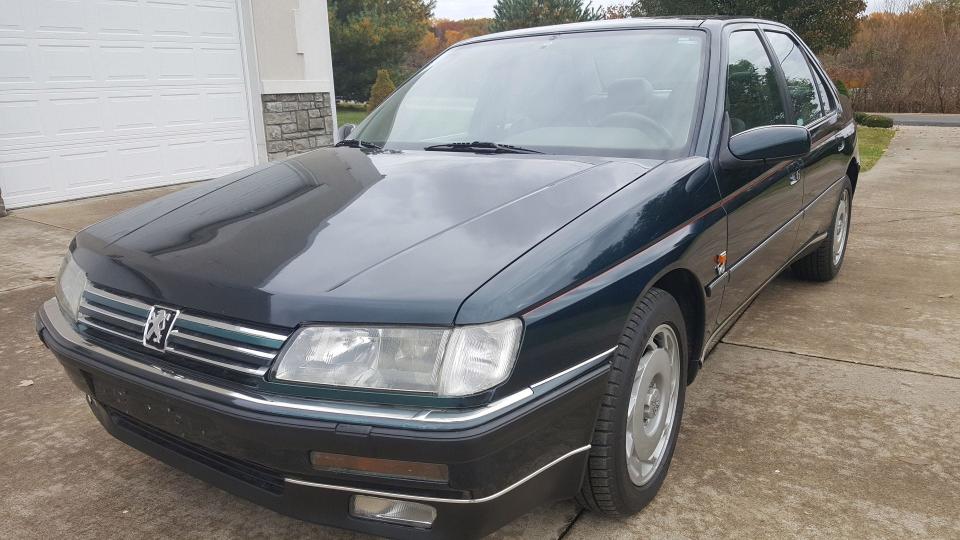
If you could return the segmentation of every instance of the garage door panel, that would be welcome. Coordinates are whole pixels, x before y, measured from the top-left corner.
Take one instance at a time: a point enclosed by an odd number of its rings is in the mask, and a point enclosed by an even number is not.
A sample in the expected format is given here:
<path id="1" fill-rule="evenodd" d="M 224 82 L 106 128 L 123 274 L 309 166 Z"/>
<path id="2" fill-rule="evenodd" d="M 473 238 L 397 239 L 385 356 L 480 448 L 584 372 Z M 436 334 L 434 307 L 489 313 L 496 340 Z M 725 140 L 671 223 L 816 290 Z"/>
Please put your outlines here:
<path id="1" fill-rule="evenodd" d="M 4 141 L 37 140 L 41 139 L 44 131 L 43 126 L 42 112 L 38 101 L 27 94 L 23 95 L 16 95 L 0 96 L 0 146 Z"/>
<path id="2" fill-rule="evenodd" d="M 255 164 L 236 4 L 230 0 L 0 0 L 0 143 L 0 188 L 8 208 L 71 198 L 214 177 Z"/>
<path id="3" fill-rule="evenodd" d="M 29 48 L 25 44 L 12 42 L 8 43 L 0 42 L 0 64 L 3 68 L 0 72 L 0 83 L 18 83 L 31 82 L 34 78 L 31 64 Z"/>
<path id="4" fill-rule="evenodd" d="M 145 180 L 149 186 L 150 181 L 157 181 L 163 177 L 163 150 L 160 142 L 144 142 L 131 145 L 124 145 L 118 148 L 118 175 L 122 183 L 138 182 Z"/>
<path id="5" fill-rule="evenodd" d="M 96 81 L 93 57 L 93 48 L 92 44 L 79 43 L 75 44 L 59 43 L 61 44 L 40 44 L 39 49 L 39 55 L 43 82 L 65 82 L 76 83 L 81 82 L 88 83 Z"/>
<path id="6" fill-rule="evenodd" d="M 28 154 L 0 156 L 0 177 L 3 181 L 3 193 L 6 202 L 9 194 L 12 201 L 18 198 L 33 199 L 41 199 L 54 196 L 63 189 L 55 180 L 52 157 L 43 153 L 28 153 Z"/>
<path id="7" fill-rule="evenodd" d="M 138 0 L 101 0 L 95 4 L 95 25 L 93 30 L 100 34 L 131 36 L 144 35 L 143 26 L 144 22 Z"/>
<path id="8" fill-rule="evenodd" d="M 254 163 L 246 149 L 247 149 L 251 142 L 248 134 L 244 133 L 233 137 L 222 137 L 211 141 L 211 157 L 214 162 L 213 172 L 218 176 L 230 173 L 254 165 Z"/>
<path id="9" fill-rule="evenodd" d="M 117 92 L 111 92 L 106 96 L 108 112 L 110 116 L 112 129 L 116 133 L 131 134 L 139 132 L 155 132 L 158 126 L 157 117 L 157 109 L 154 103 L 154 96 L 152 92 L 121 93 Z"/>
<path id="10" fill-rule="evenodd" d="M 151 80 L 151 70 L 150 53 L 148 45 L 140 43 L 119 43 L 117 44 L 101 44 L 99 48 L 99 62 L 102 75 L 100 82 L 110 84 L 121 82 L 138 82 L 145 83 Z"/>
<path id="11" fill-rule="evenodd" d="M 27 27 L 26 18 L 24 12 L 25 6 L 21 0 L 0 0 L 0 36 L 5 32 L 23 33 Z"/>
<path id="12" fill-rule="evenodd" d="M 80 191 L 86 191 L 92 188 L 103 187 L 109 187 L 115 177 L 115 173 L 110 153 L 107 149 L 101 148 L 89 150 L 64 151 L 59 157 L 60 161 L 58 169 L 71 172 L 63 177 L 67 180 L 67 189 L 72 192 Z"/>
<path id="13" fill-rule="evenodd" d="M 61 95 L 49 98 L 47 107 L 45 107 L 46 117 L 45 125 L 49 127 L 48 135 L 58 138 L 79 135 L 87 137 L 95 137 L 103 135 L 106 130 L 103 124 L 104 117 L 102 113 L 100 96 L 94 93 L 77 94 L 71 95 Z"/>
<path id="14" fill-rule="evenodd" d="M 85 12 L 83 3 L 79 0 L 34 0 L 37 11 L 37 28 L 42 31 L 66 31 L 74 33 L 85 33 Z"/>

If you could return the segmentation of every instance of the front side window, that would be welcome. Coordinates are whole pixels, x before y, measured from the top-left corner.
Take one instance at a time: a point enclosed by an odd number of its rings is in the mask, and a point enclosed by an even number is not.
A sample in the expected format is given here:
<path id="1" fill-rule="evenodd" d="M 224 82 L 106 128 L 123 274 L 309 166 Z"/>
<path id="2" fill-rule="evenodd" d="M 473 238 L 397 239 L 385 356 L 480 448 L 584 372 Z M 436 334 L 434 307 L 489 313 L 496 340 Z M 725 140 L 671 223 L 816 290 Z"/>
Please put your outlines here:
<path id="1" fill-rule="evenodd" d="M 695 30 L 641 29 L 513 38 L 458 46 L 443 54 L 402 87 L 367 119 L 352 136 L 390 149 L 413 150 L 444 143 L 482 141 L 514 145 L 553 154 L 670 158 L 687 154 L 702 93 L 706 41 L 704 32 Z"/>
<path id="2" fill-rule="evenodd" d="M 801 126 L 809 124 L 823 116 L 823 109 L 815 85 L 811 70 L 799 45 L 788 35 L 782 33 L 769 31 L 765 33 L 769 40 L 784 74 L 796 123 Z"/>
<path id="3" fill-rule="evenodd" d="M 726 88 L 726 106 L 730 119 L 731 135 L 759 126 L 782 124 L 786 122 L 781 90 L 770 59 L 758 34 L 754 31 L 738 31 L 730 34 Z"/>

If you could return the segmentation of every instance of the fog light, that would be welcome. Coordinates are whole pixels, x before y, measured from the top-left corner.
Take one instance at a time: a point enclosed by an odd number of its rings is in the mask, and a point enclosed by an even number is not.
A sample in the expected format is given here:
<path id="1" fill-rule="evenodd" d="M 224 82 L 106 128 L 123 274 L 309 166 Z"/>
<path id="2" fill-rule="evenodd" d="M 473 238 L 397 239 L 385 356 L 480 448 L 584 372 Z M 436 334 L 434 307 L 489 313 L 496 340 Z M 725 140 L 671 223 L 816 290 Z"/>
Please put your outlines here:
<path id="1" fill-rule="evenodd" d="M 361 495 L 356 495 L 351 498 L 350 513 L 356 517 L 421 528 L 430 528 L 436 517 L 436 508 L 421 503 Z"/>
<path id="2" fill-rule="evenodd" d="M 441 482 L 448 482 L 448 470 L 447 465 L 361 457 L 313 451 L 309 453 L 311 464 L 315 469 L 328 471 L 356 473 L 388 477 Z"/>

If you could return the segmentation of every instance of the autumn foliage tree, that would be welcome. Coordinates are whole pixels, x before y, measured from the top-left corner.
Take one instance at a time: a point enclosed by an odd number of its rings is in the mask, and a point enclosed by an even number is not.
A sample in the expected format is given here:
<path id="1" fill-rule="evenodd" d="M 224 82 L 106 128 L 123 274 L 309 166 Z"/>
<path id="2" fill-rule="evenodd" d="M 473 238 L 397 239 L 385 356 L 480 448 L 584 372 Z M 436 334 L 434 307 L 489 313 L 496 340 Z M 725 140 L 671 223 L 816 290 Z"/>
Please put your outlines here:
<path id="1" fill-rule="evenodd" d="M 402 75 L 408 58 L 428 30 L 436 0 L 328 0 L 328 11 L 334 78 L 338 96 L 360 100 L 365 99 L 379 69 L 386 69 Z"/>
<path id="2" fill-rule="evenodd" d="M 826 55 L 823 59 L 832 76 L 843 81 L 849 89 L 855 109 L 863 111 L 960 113 L 960 0 L 934 0 L 912 5 L 900 13 L 874 13 L 863 19 L 851 46 L 833 55 Z"/>
<path id="3" fill-rule="evenodd" d="M 493 19 L 467 19 L 459 20 L 437 19 L 432 22 L 429 30 L 423 34 L 417 46 L 411 53 L 408 59 L 408 71 L 412 72 L 424 65 L 448 47 L 466 39 L 489 33 Z"/>

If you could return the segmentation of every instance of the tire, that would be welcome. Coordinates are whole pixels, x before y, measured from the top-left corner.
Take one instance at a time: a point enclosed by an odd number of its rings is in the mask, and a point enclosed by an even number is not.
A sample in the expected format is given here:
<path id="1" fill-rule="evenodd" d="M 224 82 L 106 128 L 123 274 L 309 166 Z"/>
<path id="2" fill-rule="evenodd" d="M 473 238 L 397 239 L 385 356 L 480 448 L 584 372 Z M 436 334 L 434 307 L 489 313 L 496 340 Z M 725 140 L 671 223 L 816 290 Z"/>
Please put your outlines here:
<path id="1" fill-rule="evenodd" d="M 688 344 L 682 312 L 677 302 L 669 293 L 654 287 L 636 303 L 632 310 L 617 348 L 595 427 L 584 480 L 577 500 L 585 508 L 611 516 L 624 516 L 634 514 L 651 502 L 665 479 L 677 440 L 683 410 L 689 361 Z M 650 345 L 668 343 L 671 332 L 675 339 L 676 357 L 671 356 L 671 375 L 660 377 L 664 391 L 657 400 L 654 385 L 654 372 L 663 375 L 664 354 L 670 355 L 665 346 L 655 359 Z M 659 460 L 645 471 L 635 466 L 639 463 L 628 455 L 628 436 L 637 452 L 642 447 L 649 447 L 656 437 Z M 658 436 L 636 438 L 628 424 L 628 417 L 640 421 L 631 423 L 633 427 L 643 426 L 644 433 L 648 425 L 645 419 L 650 415 L 650 423 L 659 422 L 661 412 L 669 418 L 671 403 L 674 408 L 669 427 L 662 427 Z M 631 416 L 631 397 L 635 386 L 640 390 Z M 642 358 L 646 358 L 644 372 L 638 370 Z M 668 398 L 665 392 L 668 386 L 674 388 Z"/>
<path id="2" fill-rule="evenodd" d="M 827 237 L 814 251 L 792 264 L 793 273 L 802 280 L 825 282 L 834 279 L 838 274 L 844 261 L 849 233 L 852 214 L 852 188 L 849 178 L 845 177 L 842 183 L 841 193 L 836 204 Z M 840 218 L 845 220 L 841 231 L 839 226 Z"/>

